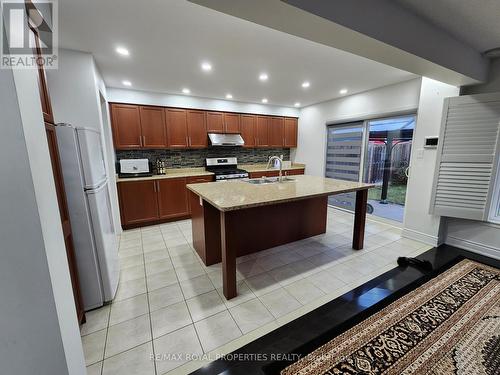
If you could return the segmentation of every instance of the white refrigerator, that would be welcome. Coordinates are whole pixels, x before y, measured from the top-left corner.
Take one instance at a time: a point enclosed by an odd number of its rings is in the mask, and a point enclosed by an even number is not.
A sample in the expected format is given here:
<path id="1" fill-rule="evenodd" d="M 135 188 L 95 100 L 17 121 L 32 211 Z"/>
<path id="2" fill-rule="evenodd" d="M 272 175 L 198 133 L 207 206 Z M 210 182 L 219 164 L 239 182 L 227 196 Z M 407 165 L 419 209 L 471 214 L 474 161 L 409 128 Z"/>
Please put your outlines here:
<path id="1" fill-rule="evenodd" d="M 118 285 L 120 270 L 118 255 L 118 240 L 114 229 L 107 178 L 100 132 L 89 128 L 77 127 L 66 124 L 57 124 L 56 132 L 69 211 L 76 259 L 84 308 L 87 311 L 101 306 L 114 298 Z"/>

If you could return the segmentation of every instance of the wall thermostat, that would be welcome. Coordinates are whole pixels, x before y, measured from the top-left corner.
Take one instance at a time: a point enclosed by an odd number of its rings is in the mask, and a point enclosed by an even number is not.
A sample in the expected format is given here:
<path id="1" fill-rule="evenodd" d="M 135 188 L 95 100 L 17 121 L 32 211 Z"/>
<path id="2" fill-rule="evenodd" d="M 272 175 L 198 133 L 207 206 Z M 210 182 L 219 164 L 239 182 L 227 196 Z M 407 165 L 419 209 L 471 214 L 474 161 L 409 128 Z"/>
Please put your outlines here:
<path id="1" fill-rule="evenodd" d="M 437 148 L 438 144 L 438 137 L 436 136 L 433 136 L 429 137 L 425 137 L 424 149 L 425 148 Z"/>

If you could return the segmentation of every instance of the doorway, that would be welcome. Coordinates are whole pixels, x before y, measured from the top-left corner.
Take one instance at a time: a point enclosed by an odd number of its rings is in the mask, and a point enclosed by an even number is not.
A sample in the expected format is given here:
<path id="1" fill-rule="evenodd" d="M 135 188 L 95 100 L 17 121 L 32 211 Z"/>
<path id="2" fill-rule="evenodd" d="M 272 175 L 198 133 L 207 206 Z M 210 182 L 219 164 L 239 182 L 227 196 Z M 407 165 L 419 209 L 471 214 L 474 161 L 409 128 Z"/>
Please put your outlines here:
<path id="1" fill-rule="evenodd" d="M 415 113 L 410 115 L 398 116 L 331 125 L 327 125 L 327 147 L 325 176 L 338 179 L 371 183 L 376 184 L 375 188 L 369 190 L 367 212 L 376 216 L 399 222 L 403 222 L 408 177 L 413 135 L 416 121 Z M 353 211 L 354 207 L 355 197 L 352 193 L 329 197 L 329 204 Z"/>

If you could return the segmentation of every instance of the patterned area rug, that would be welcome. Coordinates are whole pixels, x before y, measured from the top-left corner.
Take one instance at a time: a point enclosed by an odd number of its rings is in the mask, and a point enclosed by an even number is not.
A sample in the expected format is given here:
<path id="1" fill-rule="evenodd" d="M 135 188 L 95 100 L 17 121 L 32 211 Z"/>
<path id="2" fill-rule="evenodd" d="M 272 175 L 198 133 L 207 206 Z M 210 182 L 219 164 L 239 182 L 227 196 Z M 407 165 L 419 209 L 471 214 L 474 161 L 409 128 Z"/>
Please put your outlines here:
<path id="1" fill-rule="evenodd" d="M 303 374 L 430 374 L 496 375 L 500 374 L 500 270 L 469 260 L 464 260 L 388 306 L 280 372 L 282 375 Z"/>

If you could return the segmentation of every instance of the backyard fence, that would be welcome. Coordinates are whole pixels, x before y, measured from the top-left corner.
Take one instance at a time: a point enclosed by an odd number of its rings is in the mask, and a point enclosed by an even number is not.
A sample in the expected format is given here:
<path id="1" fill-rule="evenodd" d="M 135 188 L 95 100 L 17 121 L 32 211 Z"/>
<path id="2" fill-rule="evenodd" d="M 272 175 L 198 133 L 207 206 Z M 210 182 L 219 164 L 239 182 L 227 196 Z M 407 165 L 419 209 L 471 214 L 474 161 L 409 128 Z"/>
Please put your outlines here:
<path id="1" fill-rule="evenodd" d="M 368 145 L 366 164 L 367 168 L 366 169 L 365 182 L 377 184 L 382 183 L 384 170 L 386 147 L 385 143 L 374 142 L 370 141 Z M 398 184 L 404 183 L 406 179 L 404 171 L 409 165 L 411 151 L 412 141 L 407 141 L 398 143 L 393 146 L 391 157 L 391 182 Z"/>

